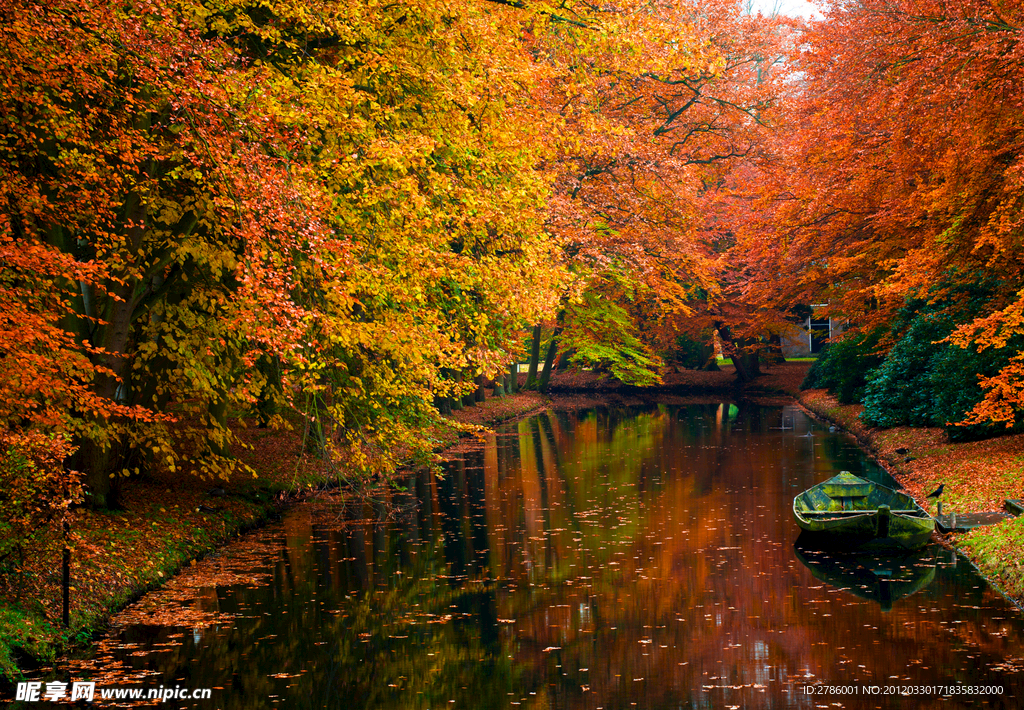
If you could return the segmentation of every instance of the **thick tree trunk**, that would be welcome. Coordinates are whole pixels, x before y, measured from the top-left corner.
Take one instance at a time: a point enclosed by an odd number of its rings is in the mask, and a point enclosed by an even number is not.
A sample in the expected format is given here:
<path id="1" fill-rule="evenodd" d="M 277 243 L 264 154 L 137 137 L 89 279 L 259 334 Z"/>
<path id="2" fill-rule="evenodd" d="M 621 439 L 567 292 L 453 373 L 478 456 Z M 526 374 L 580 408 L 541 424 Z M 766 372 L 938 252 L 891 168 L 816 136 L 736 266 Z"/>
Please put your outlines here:
<path id="1" fill-rule="evenodd" d="M 568 369 L 570 363 L 570 359 L 575 353 L 574 349 L 570 348 L 562 351 L 559 356 L 556 371 L 564 371 Z"/>
<path id="2" fill-rule="evenodd" d="M 65 545 L 62 551 L 62 623 L 65 628 L 70 628 L 70 614 L 71 552 L 70 548 Z M 65 531 L 65 538 L 67 535 L 67 531 Z"/>
<path id="3" fill-rule="evenodd" d="M 728 326 L 720 322 L 715 322 L 715 328 L 719 335 L 724 355 L 732 359 L 736 372 L 738 378 L 744 382 L 750 382 L 758 373 L 750 367 L 751 363 L 750 357 L 742 355 L 740 351 L 732 337 L 731 332 Z M 756 354 L 754 354 L 754 364 L 756 367 Z"/>
<path id="4" fill-rule="evenodd" d="M 519 362 L 514 362 L 510 364 L 509 373 L 509 382 L 508 391 L 511 393 L 515 393 L 519 390 L 518 381 L 518 376 Z"/>
<path id="5" fill-rule="evenodd" d="M 228 410 L 228 398 L 226 392 L 216 392 L 216 398 L 211 400 L 208 405 L 208 414 L 212 423 L 220 430 L 221 436 L 216 440 L 207 436 L 207 442 L 211 452 L 216 456 L 225 457 L 231 456 L 227 443 L 222 437 L 228 430 L 227 414 Z M 323 419 L 318 412 L 317 421 L 322 428 Z"/>
<path id="6" fill-rule="evenodd" d="M 258 428 L 266 428 L 273 417 L 278 414 L 278 405 L 282 390 L 282 380 L 281 363 L 279 357 L 263 355 L 258 361 L 257 367 L 264 376 L 266 381 L 258 397 L 257 406 Z"/>
<path id="7" fill-rule="evenodd" d="M 136 279 L 127 277 L 109 284 L 110 296 L 102 317 L 105 323 L 95 337 L 102 350 L 95 363 L 107 369 L 110 373 L 98 373 L 94 383 L 95 394 L 116 403 L 120 384 L 124 382 L 128 362 L 127 349 L 130 338 L 134 311 L 138 304 L 135 299 Z M 112 508 L 118 505 L 121 456 L 119 451 L 115 454 L 113 447 L 117 442 L 108 442 L 104 445 L 86 439 L 80 449 L 78 459 L 85 474 L 85 481 L 90 495 L 88 500 L 91 507 Z M 124 206 L 124 215 L 126 227 L 124 253 L 130 262 L 141 252 L 146 231 L 148 208 L 139 192 L 128 193 Z M 137 120 L 137 127 L 144 129 L 149 128 L 149 118 L 146 114 Z M 150 175 L 155 167 L 151 159 L 143 172 Z M 122 399 L 128 400 L 127 391 Z"/>
<path id="8" fill-rule="evenodd" d="M 487 379 L 483 373 L 479 373 L 475 379 L 477 386 L 475 393 L 475 403 L 483 403 L 486 399 L 486 383 Z"/>
<path id="9" fill-rule="evenodd" d="M 554 359 L 557 352 L 558 344 L 558 338 L 560 334 L 560 329 L 556 328 L 551 337 L 546 356 L 543 370 L 540 376 L 538 388 L 540 392 L 546 393 L 548 389 L 551 375 L 554 364 Z"/>
<path id="10" fill-rule="evenodd" d="M 450 416 L 452 412 L 450 398 L 442 396 L 436 396 L 434 399 L 434 406 L 442 416 Z"/>
<path id="11" fill-rule="evenodd" d="M 476 401 L 475 390 L 471 390 L 463 395 L 461 399 L 462 404 L 464 407 L 475 406 Z M 458 382 L 463 382 L 464 374 L 460 372 L 458 378 Z"/>
<path id="12" fill-rule="evenodd" d="M 110 298 L 103 318 L 106 322 L 99 333 L 102 352 L 97 358 L 97 364 L 109 369 L 110 373 L 98 373 L 94 382 L 94 389 L 97 395 L 112 402 L 117 402 L 120 382 L 124 379 L 127 361 L 125 353 L 129 338 L 131 324 L 133 285 L 129 282 L 113 285 L 111 289 L 118 298 Z M 85 474 L 89 505 L 98 508 L 116 508 L 119 502 L 121 458 L 117 441 L 99 442 L 84 439 L 76 456 L 76 464 Z"/>
<path id="13" fill-rule="evenodd" d="M 769 340 L 768 362 L 775 364 L 781 364 L 786 362 L 783 352 L 781 334 L 775 333 L 770 335 Z"/>
<path id="14" fill-rule="evenodd" d="M 747 351 L 740 348 L 740 359 L 748 380 L 752 380 L 761 374 L 759 363 L 759 354 L 756 350 L 752 351 Z"/>
<path id="15" fill-rule="evenodd" d="M 463 409 L 463 405 L 461 395 L 455 394 L 450 398 L 451 402 L 451 409 L 454 411 L 459 411 Z M 463 376 L 461 372 L 454 373 L 454 379 L 456 383 L 461 383 L 463 380 Z"/>

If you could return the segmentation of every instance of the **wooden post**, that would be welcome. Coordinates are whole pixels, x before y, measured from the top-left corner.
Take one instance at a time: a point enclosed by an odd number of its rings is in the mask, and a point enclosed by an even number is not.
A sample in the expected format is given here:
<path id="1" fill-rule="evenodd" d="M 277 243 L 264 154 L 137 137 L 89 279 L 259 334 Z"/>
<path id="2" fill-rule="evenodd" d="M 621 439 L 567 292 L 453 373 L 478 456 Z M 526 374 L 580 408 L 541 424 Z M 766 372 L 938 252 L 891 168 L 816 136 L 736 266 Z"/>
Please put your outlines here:
<path id="1" fill-rule="evenodd" d="M 71 551 L 66 545 L 63 549 L 62 570 L 62 621 L 65 628 L 70 627 L 70 575 Z"/>
<path id="2" fill-rule="evenodd" d="M 940 500 L 937 504 L 937 517 L 942 516 L 943 504 Z"/>
<path id="3" fill-rule="evenodd" d="M 878 507 L 876 521 L 876 537 L 884 538 L 889 536 L 890 520 L 890 506 L 883 504 Z"/>

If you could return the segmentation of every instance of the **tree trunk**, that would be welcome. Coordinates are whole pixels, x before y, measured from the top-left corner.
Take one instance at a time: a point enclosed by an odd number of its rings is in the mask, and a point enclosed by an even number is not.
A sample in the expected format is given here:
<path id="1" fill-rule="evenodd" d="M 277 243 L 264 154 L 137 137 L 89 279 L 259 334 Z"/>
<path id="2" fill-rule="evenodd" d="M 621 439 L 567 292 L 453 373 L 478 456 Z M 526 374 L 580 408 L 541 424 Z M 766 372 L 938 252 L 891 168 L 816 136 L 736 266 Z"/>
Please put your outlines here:
<path id="1" fill-rule="evenodd" d="M 71 566 L 71 550 L 65 545 L 62 552 L 62 623 L 65 628 L 70 628 L 70 584 L 71 576 L 70 572 Z M 65 531 L 65 536 L 67 535 L 67 531 Z"/>
<path id="2" fill-rule="evenodd" d="M 434 399 L 434 406 L 442 416 L 450 416 L 452 411 L 450 398 L 443 396 L 436 396 Z"/>
<path id="3" fill-rule="evenodd" d="M 471 390 L 462 396 L 461 400 L 464 407 L 475 406 L 476 401 L 475 392 L 474 390 Z M 459 374 L 458 381 L 463 382 L 464 374 L 460 372 Z"/>
<path id="4" fill-rule="evenodd" d="M 218 433 L 217 439 L 207 436 L 207 444 L 214 455 L 222 457 L 230 457 L 231 455 L 226 439 L 228 428 L 227 414 L 228 408 L 228 398 L 226 392 L 214 392 L 215 399 L 211 399 L 208 405 L 208 412 L 212 425 L 216 426 Z M 322 417 L 318 414 L 317 422 L 322 425 Z"/>
<path id="5" fill-rule="evenodd" d="M 263 355 L 256 365 L 265 378 L 265 384 L 258 397 L 257 406 L 258 428 L 266 428 L 273 417 L 278 414 L 279 408 L 278 404 L 282 389 L 282 380 L 281 363 L 279 357 Z"/>
<path id="6" fill-rule="evenodd" d="M 511 393 L 515 393 L 519 390 L 518 381 L 518 373 L 519 363 L 516 361 L 511 363 L 509 369 L 509 382 L 508 391 Z"/>
<path id="7" fill-rule="evenodd" d="M 759 364 L 759 354 L 757 350 L 749 351 L 740 348 L 740 356 L 748 381 L 753 379 L 761 374 Z"/>
<path id="8" fill-rule="evenodd" d="M 538 389 L 543 393 L 547 392 L 557 350 L 558 344 L 558 338 L 561 330 L 557 327 L 552 334 L 545 360 L 544 367 L 540 377 Z"/>
<path id="9" fill-rule="evenodd" d="M 559 371 L 564 371 L 568 369 L 571 357 L 575 354 L 575 350 L 571 348 L 562 351 L 559 357 L 556 370 Z"/>
<path id="10" fill-rule="evenodd" d="M 527 379 L 524 388 L 529 389 L 535 388 L 537 379 L 539 361 L 541 344 L 542 326 L 539 324 L 534 327 Z"/>
<path id="11" fill-rule="evenodd" d="M 108 369 L 111 374 L 97 373 L 94 386 L 96 395 L 117 402 L 119 384 L 124 381 L 128 362 L 127 355 L 134 310 L 138 305 L 135 299 L 136 278 L 126 277 L 109 284 L 110 295 L 102 317 L 105 323 L 95 337 L 102 349 L 95 362 Z M 112 442 L 102 446 L 96 442 L 85 440 L 79 452 L 86 484 L 90 493 L 89 505 L 100 508 L 111 508 L 118 506 L 120 455 L 114 454 Z M 125 252 L 128 260 L 134 261 L 141 252 L 147 226 L 148 208 L 139 192 L 130 192 L 125 200 L 124 213 L 126 228 Z M 147 114 L 137 120 L 138 128 L 149 128 L 149 119 Z M 154 168 L 153 160 L 149 160 L 143 174 L 151 174 Z M 132 266 L 128 262 L 126 270 Z"/>
<path id="12" fill-rule="evenodd" d="M 744 382 L 748 382 L 752 380 L 756 374 L 749 369 L 750 362 L 749 357 L 745 361 L 732 337 L 731 332 L 728 326 L 720 322 L 716 322 L 715 326 L 722 344 L 723 354 L 732 359 L 736 372 L 738 378 Z"/>
<path id="13" fill-rule="evenodd" d="M 461 395 L 455 394 L 450 398 L 451 404 L 451 409 L 454 411 L 459 411 L 463 409 L 463 405 Z M 454 376 L 454 379 L 457 384 L 462 382 L 463 376 L 461 372 L 457 372 Z"/>
<path id="14" fill-rule="evenodd" d="M 102 352 L 97 358 L 97 363 L 110 370 L 110 374 L 98 373 L 94 381 L 94 390 L 98 396 L 113 402 L 117 401 L 118 389 L 125 373 L 127 360 L 125 354 L 130 332 L 133 289 L 131 282 L 125 281 L 110 288 L 118 298 L 111 298 L 103 317 L 106 322 L 99 333 Z M 113 451 L 117 441 L 103 443 L 84 439 L 76 456 L 76 463 L 84 472 L 89 494 L 88 501 L 91 506 L 97 508 L 114 508 L 118 506 L 120 483 L 120 455 Z"/>
<path id="15" fill-rule="evenodd" d="M 480 372 L 475 379 L 477 386 L 475 393 L 475 403 L 481 403 L 486 400 L 486 378 L 484 374 Z"/>

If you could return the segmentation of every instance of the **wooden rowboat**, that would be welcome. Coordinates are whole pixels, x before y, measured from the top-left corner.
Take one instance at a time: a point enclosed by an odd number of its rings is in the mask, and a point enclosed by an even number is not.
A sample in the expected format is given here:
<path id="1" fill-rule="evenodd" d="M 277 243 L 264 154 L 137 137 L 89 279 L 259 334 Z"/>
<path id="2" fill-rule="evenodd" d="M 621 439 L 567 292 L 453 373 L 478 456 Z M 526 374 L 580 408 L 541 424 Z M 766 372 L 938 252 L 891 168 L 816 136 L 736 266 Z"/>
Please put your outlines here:
<path id="1" fill-rule="evenodd" d="M 798 525 L 812 537 L 822 542 L 849 548 L 874 547 L 893 547 L 905 549 L 918 549 L 928 543 L 935 526 L 935 520 L 910 496 L 844 471 L 832 478 L 801 493 L 794 498 L 793 511 Z"/>

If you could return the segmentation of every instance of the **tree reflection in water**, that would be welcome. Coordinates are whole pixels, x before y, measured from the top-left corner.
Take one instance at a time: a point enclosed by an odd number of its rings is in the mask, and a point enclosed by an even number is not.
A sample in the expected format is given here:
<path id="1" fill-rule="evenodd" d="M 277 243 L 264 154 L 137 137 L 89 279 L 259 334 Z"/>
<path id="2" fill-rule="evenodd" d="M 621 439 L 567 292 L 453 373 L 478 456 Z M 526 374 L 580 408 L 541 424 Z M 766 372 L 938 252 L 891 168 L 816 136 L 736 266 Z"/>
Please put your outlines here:
<path id="1" fill-rule="evenodd" d="M 387 507 L 299 506 L 279 524 L 237 544 L 264 549 L 244 566 L 271 573 L 270 579 L 203 587 L 201 570 L 188 609 L 209 613 L 205 628 L 190 629 L 141 623 L 121 626 L 86 665 L 71 669 L 75 679 L 92 672 L 112 685 L 133 673 L 153 673 L 143 683 L 214 688 L 217 708 L 628 708 L 813 707 L 806 684 L 853 685 L 1001 684 L 1004 695 L 984 698 L 992 707 L 1018 707 L 1022 624 L 1018 612 L 970 570 L 930 548 L 909 560 L 841 560 L 793 547 L 799 531 L 791 517 L 792 496 L 842 469 L 880 480 L 885 478 L 850 441 L 816 428 L 798 408 L 724 404 L 547 412 L 508 426 L 446 464 L 444 474 L 409 473 Z M 905 707 L 908 698 L 843 696 L 842 707 Z M 958 707 L 978 698 L 913 697 L 915 707 Z"/>

